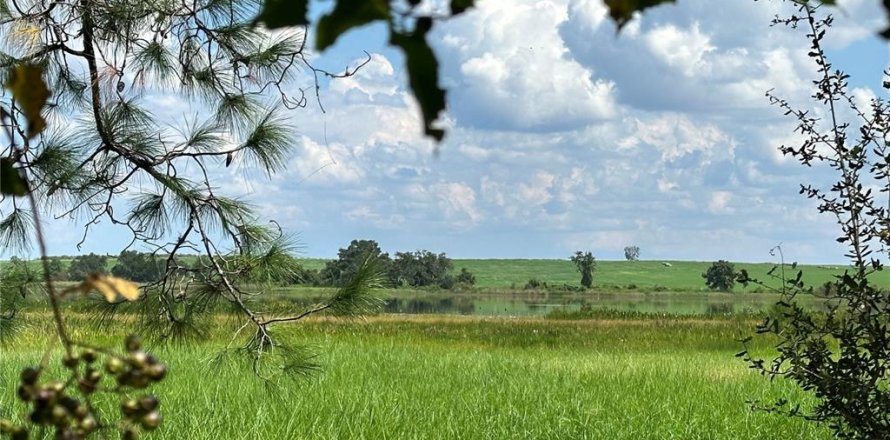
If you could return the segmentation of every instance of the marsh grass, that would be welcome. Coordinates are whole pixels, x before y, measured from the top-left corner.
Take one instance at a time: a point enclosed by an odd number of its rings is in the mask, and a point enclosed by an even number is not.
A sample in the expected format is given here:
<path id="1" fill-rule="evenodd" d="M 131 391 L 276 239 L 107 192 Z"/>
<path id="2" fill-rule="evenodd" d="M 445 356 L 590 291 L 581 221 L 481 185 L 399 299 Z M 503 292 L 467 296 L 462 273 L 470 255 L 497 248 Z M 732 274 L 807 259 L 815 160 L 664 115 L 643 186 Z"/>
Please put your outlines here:
<path id="1" fill-rule="evenodd" d="M 265 385 L 238 362 L 211 363 L 231 333 L 221 329 L 203 341 L 180 345 L 156 345 L 153 349 L 170 367 L 170 374 L 156 391 L 162 398 L 163 428 L 147 438 L 166 439 L 515 439 L 646 439 L 827 438 L 827 432 L 801 421 L 749 411 L 746 399 L 783 397 L 807 401 L 790 383 L 770 382 L 749 372 L 744 364 L 732 356 L 739 346 L 735 339 L 749 333 L 754 321 L 741 318 L 649 319 L 636 316 L 616 316 L 593 320 L 514 319 L 443 316 L 379 316 L 358 320 L 322 318 L 286 328 L 292 339 L 315 348 L 324 370 L 308 378 L 283 380 Z M 32 315 L 25 329 L 3 345 L 0 367 L 0 417 L 22 413 L 23 407 L 14 400 L 18 370 L 39 360 L 50 334 L 46 321 Z M 72 315 L 72 328 L 111 345 L 126 333 L 124 324 L 104 333 L 88 329 L 82 315 Z M 762 352 L 769 350 L 770 341 L 762 340 L 753 348 Z M 110 409 L 116 402 L 103 402 Z"/>

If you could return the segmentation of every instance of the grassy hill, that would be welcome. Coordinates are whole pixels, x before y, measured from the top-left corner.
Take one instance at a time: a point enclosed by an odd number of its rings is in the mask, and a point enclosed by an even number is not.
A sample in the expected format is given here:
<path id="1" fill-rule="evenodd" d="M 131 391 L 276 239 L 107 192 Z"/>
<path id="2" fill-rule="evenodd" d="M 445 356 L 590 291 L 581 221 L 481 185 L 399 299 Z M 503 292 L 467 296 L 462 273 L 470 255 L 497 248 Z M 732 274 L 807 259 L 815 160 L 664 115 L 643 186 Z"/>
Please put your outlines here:
<path id="1" fill-rule="evenodd" d="M 599 289 L 648 291 L 657 290 L 684 291 L 707 291 L 702 276 L 712 262 L 690 261 L 598 261 L 594 277 L 594 287 Z M 466 268 L 476 276 L 476 287 L 487 289 L 522 289 L 531 278 L 552 285 L 579 285 L 580 275 L 569 260 L 544 259 L 453 259 L 454 272 Z M 796 270 L 786 266 L 786 275 L 793 278 L 800 269 L 804 274 L 803 279 L 808 285 L 819 286 L 834 279 L 835 275 L 842 274 L 845 268 L 841 266 L 809 265 L 799 265 Z M 751 277 L 767 282 L 772 286 L 779 286 L 780 282 L 766 274 L 773 267 L 773 263 L 734 263 L 736 270 L 746 269 Z M 308 269 L 322 269 L 328 260 L 319 258 L 304 258 L 299 261 Z M 872 281 L 878 285 L 890 288 L 890 270 L 873 274 Z M 734 291 L 752 291 L 758 288 L 753 285 L 746 288 L 737 285 Z M 116 257 L 108 257 L 109 270 L 116 262 Z M 39 269 L 38 261 L 33 261 L 34 269 Z M 6 262 L 0 260 L 0 272 Z M 63 260 L 66 265 L 71 261 Z"/>
<path id="2" fill-rule="evenodd" d="M 641 289 L 645 290 L 659 288 L 690 291 L 707 290 L 701 275 L 707 270 L 712 262 L 676 261 L 598 261 L 594 277 L 594 285 L 602 287 Z M 476 275 L 478 287 L 501 288 L 513 285 L 521 288 L 532 278 L 552 284 L 563 284 L 578 285 L 581 277 L 569 260 L 454 260 L 454 269 L 465 267 Z M 835 275 L 843 273 L 844 268 L 837 266 L 800 266 L 795 270 L 786 267 L 786 276 L 795 277 L 797 270 L 803 270 L 805 282 L 809 285 L 818 286 L 833 280 Z M 780 282 L 771 278 L 767 273 L 774 265 L 769 263 L 735 263 L 735 270 L 746 269 L 751 277 L 768 282 L 770 285 L 779 286 Z M 890 272 L 883 272 L 875 275 L 873 281 L 882 286 L 890 286 Z M 746 289 L 739 286 L 735 290 L 753 290 L 757 286 L 750 286 Z"/>
<path id="3" fill-rule="evenodd" d="M 594 277 L 594 287 L 616 289 L 650 290 L 657 289 L 691 291 L 707 290 L 702 275 L 712 262 L 690 261 L 660 261 L 598 261 Z M 476 276 L 476 287 L 496 289 L 522 288 L 532 278 L 554 285 L 579 285 L 580 277 L 573 264 L 568 260 L 542 259 L 453 259 L 454 271 L 466 268 Z M 803 280 L 809 285 L 818 286 L 833 280 L 835 275 L 843 274 L 844 266 L 800 265 L 794 270 L 786 266 L 786 275 L 793 278 L 800 269 L 804 274 Z M 736 270 L 746 269 L 751 277 L 767 282 L 772 286 L 779 286 L 780 282 L 770 277 L 767 272 L 773 267 L 773 263 L 734 263 Z M 890 270 L 874 274 L 872 281 L 881 286 L 890 287 Z M 307 269 L 321 269 L 327 260 L 321 259 L 301 259 Z M 735 291 L 753 291 L 757 286 L 743 287 L 737 286 Z"/>

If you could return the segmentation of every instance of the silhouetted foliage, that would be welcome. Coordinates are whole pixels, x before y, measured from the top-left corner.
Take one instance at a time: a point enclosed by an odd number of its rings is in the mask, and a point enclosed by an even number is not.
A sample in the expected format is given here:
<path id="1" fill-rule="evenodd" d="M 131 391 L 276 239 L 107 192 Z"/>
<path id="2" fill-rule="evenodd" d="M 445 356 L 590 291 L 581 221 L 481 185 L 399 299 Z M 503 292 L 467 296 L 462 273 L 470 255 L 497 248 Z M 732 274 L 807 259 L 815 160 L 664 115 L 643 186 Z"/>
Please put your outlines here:
<path id="1" fill-rule="evenodd" d="M 784 264 L 784 258 L 770 273 L 782 282 L 779 290 L 782 297 L 773 310 L 757 328 L 758 334 L 769 334 L 777 340 L 777 354 L 772 360 L 764 360 L 745 350 L 738 354 L 754 369 L 771 378 L 786 378 L 813 396 L 814 404 L 805 406 L 784 399 L 756 407 L 826 424 L 839 438 L 890 439 L 890 300 L 887 292 L 872 285 L 870 276 L 884 269 L 882 260 L 890 249 L 890 208 L 887 196 L 890 184 L 890 102 L 872 97 L 864 109 L 853 99 L 848 87 L 848 75 L 834 68 L 826 57 L 823 41 L 832 23 L 831 16 L 822 16 L 812 3 L 799 4 L 799 12 L 791 17 L 774 19 L 774 23 L 805 29 L 810 45 L 808 56 L 816 63 L 818 74 L 812 99 L 820 106 L 817 110 L 800 110 L 768 91 L 770 102 L 798 120 L 796 131 L 805 139 L 797 146 L 782 146 L 780 150 L 808 167 L 818 165 L 833 170 L 837 180 L 826 189 L 811 185 L 801 185 L 801 193 L 818 203 L 819 212 L 828 214 L 836 220 L 841 232 L 836 241 L 845 245 L 853 268 L 837 276 L 832 286 L 823 286 L 818 290 L 805 286 L 802 272 Z M 817 294 L 826 300 L 827 311 L 815 310 L 799 305 L 796 298 L 800 293 Z M 890 72 L 885 72 L 884 87 L 890 89 Z"/>

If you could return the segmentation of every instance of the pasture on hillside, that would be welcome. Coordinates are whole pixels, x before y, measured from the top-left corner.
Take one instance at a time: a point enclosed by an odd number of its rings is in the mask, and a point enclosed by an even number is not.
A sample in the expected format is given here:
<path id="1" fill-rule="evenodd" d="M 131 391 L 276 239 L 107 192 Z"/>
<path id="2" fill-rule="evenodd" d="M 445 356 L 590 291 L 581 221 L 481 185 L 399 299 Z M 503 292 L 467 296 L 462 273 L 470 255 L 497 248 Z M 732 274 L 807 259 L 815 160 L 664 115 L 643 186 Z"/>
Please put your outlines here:
<path id="1" fill-rule="evenodd" d="M 708 290 L 701 275 L 705 272 L 712 262 L 696 261 L 654 260 L 634 261 L 598 260 L 594 274 L 594 290 L 624 290 L 651 291 L 657 289 L 692 292 Z M 578 286 L 580 277 L 571 261 L 555 259 L 462 259 L 452 259 L 454 272 L 459 272 L 461 268 L 466 268 L 476 276 L 476 287 L 487 289 L 521 289 L 531 278 L 558 286 L 563 284 Z M 797 265 L 794 269 L 790 263 L 784 266 L 787 278 L 793 278 L 798 271 L 803 271 L 803 279 L 807 285 L 816 287 L 835 280 L 835 276 L 843 274 L 845 266 L 838 264 L 814 265 Z M 751 277 L 765 282 L 770 286 L 778 287 L 782 284 L 767 273 L 776 265 L 772 263 L 753 263 L 735 262 L 735 270 L 746 269 Z M 308 269 L 321 270 L 328 260 L 317 258 L 304 258 L 299 261 Z M 872 275 L 871 279 L 876 285 L 890 287 L 890 272 L 882 271 Z M 759 286 L 753 285 L 746 287 L 737 285 L 733 291 L 743 292 L 757 290 Z M 780 275 L 782 269 L 777 269 L 773 275 Z"/>

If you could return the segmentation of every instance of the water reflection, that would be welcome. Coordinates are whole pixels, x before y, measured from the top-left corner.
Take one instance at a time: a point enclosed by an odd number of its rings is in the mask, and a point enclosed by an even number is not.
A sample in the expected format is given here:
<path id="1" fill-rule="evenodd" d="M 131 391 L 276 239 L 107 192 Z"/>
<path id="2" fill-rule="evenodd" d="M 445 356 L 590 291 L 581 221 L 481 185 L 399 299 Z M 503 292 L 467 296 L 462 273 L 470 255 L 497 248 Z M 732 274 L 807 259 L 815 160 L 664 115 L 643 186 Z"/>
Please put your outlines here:
<path id="1" fill-rule="evenodd" d="M 505 316 L 544 316 L 554 310 L 573 311 L 583 309 L 624 311 L 646 313 L 693 315 L 724 315 L 740 313 L 754 313 L 766 310 L 773 306 L 777 298 L 768 296 L 755 298 L 747 297 L 743 298 L 703 296 L 657 295 L 653 294 L 629 297 L 625 295 L 595 296 L 585 298 L 577 296 L 563 297 L 529 298 L 478 296 L 468 296 L 396 298 L 387 298 L 383 311 L 387 313 L 408 314 L 439 314 Z"/>
<path id="2" fill-rule="evenodd" d="M 553 311 L 604 310 L 653 314 L 704 315 L 724 315 L 765 311 L 773 306 L 779 297 L 772 295 L 734 295 L 665 293 L 573 294 L 568 295 L 526 294 L 441 294 L 419 293 L 414 297 L 400 292 L 399 296 L 384 299 L 382 312 L 396 314 L 435 314 L 501 316 L 543 316 Z M 295 295 L 280 295 L 279 299 L 293 306 L 308 307 L 323 299 L 302 297 Z M 817 308 L 822 303 L 812 298 L 800 298 L 803 305 Z"/>
<path id="3" fill-rule="evenodd" d="M 462 297 L 448 297 L 444 298 L 433 299 L 425 298 L 412 298 L 408 299 L 398 298 L 390 298 L 385 300 L 383 310 L 384 313 L 416 314 L 443 314 L 472 315 L 475 311 L 475 307 L 474 302 L 470 299 Z"/>

